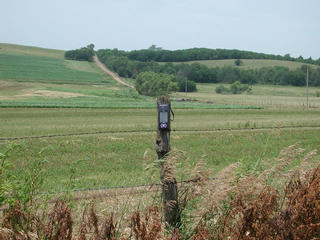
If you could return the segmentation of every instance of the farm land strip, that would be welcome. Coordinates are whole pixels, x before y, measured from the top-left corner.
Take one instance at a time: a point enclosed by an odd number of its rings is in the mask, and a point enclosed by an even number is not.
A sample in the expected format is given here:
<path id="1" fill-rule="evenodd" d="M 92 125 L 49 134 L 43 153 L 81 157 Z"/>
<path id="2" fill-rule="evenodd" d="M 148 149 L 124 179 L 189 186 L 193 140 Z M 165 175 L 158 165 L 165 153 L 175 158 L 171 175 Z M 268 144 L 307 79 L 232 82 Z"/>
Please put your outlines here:
<path id="1" fill-rule="evenodd" d="M 303 65 L 305 65 L 305 63 L 296 62 L 290 61 L 279 60 L 259 59 L 241 59 L 241 65 L 237 68 L 244 69 L 258 69 L 264 67 L 273 67 L 277 66 L 286 67 L 292 70 L 295 69 L 299 68 Z M 236 59 L 228 59 L 224 60 L 203 60 L 193 61 L 183 62 L 189 64 L 195 63 L 199 63 L 213 68 L 216 67 L 234 67 Z M 312 64 L 307 64 L 309 67 L 316 68 L 316 65 Z"/>
<path id="2" fill-rule="evenodd" d="M 137 134 L 119 134 L 73 137 L 66 137 L 43 139 L 33 139 L 15 142 L 19 147 L 11 153 L 8 161 L 14 164 L 17 175 L 23 175 L 24 170 L 34 158 L 41 158 L 46 160 L 45 167 L 47 174 L 41 192 L 56 192 L 77 189 L 82 189 L 123 186 L 130 186 L 155 183 L 159 182 L 156 156 L 154 148 L 155 134 L 151 133 Z M 204 161 L 211 177 L 224 168 L 233 163 L 241 161 L 249 168 L 260 162 L 268 161 L 279 154 L 284 147 L 298 143 L 301 148 L 306 149 L 306 152 L 318 149 L 319 143 L 318 135 L 320 130 L 308 129 L 275 129 L 263 131 L 252 131 L 200 133 L 172 133 L 172 145 L 174 150 L 182 152 L 183 157 L 177 159 L 177 180 L 187 180 L 191 177 L 185 170 L 194 168 L 201 158 Z M 5 150 L 8 142 L 1 142 L 0 149 L 1 153 Z M 300 164 L 298 159 L 294 164 Z"/>

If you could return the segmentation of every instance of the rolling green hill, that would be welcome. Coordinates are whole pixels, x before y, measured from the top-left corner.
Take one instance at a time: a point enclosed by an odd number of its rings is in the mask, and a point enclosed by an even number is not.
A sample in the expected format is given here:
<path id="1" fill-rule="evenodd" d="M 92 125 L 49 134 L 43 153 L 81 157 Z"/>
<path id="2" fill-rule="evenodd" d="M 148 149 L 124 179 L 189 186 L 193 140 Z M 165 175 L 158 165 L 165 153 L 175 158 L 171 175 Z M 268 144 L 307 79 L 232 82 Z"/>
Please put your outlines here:
<path id="1" fill-rule="evenodd" d="M 11 44 L 4 43 L 0 43 L 0 52 L 1 54 L 5 53 L 16 54 L 20 54 L 36 56 L 49 57 L 61 59 L 64 59 L 64 51 L 60 50 L 49 49 L 36 47 L 27 46 Z"/>
<path id="2" fill-rule="evenodd" d="M 94 63 L 66 60 L 64 58 L 64 51 L 0 43 L 0 106 L 5 107 L 100 107 L 104 108 L 121 107 L 129 106 L 134 107 L 133 97 L 139 98 L 135 92 L 124 88 L 110 77 L 102 72 Z"/>
<path id="3" fill-rule="evenodd" d="M 39 48 L 0 43 L 0 107 L 40 107 L 113 108 L 154 108 L 154 98 L 147 97 L 139 95 L 135 90 L 126 88 L 101 71 L 94 63 L 80 61 L 64 60 L 64 51 Z M 173 102 L 173 106 L 177 108 L 243 108 L 261 106 L 288 106 L 293 107 L 304 106 L 305 101 L 303 95 L 305 91 L 302 87 L 293 87 L 258 85 L 254 86 L 250 95 L 241 95 L 237 96 L 216 94 L 214 90 L 216 86 L 215 84 L 198 84 L 198 92 L 188 94 L 187 97 L 198 101 Z M 243 64 L 240 68 L 250 69 L 265 66 L 286 66 L 290 68 L 299 67 L 302 63 L 274 60 L 243 60 Z M 212 60 L 208 61 L 197 61 L 210 67 L 228 65 L 234 65 L 234 60 Z M 310 88 L 310 101 L 313 107 L 319 107 L 318 95 L 320 91 L 318 87 Z M 185 98 L 185 93 L 176 93 L 171 95 L 176 98 Z M 281 91 L 276 90 L 281 88 Z"/>
<path id="4" fill-rule="evenodd" d="M 102 84 L 106 83 L 102 76 L 98 71 L 94 64 L 86 62 L 81 62 L 65 60 L 63 57 L 64 51 L 22 46 L 7 44 L 0 44 L 0 80 L 26 82 L 57 83 L 80 84 Z"/>
<path id="5" fill-rule="evenodd" d="M 0 43 L 0 107 L 30 107 L 91 108 L 154 108 L 154 99 L 149 97 L 141 96 L 134 90 L 123 86 L 119 84 L 108 75 L 103 72 L 93 63 L 82 61 L 64 60 L 64 51 Z M 231 105 L 221 105 L 201 103 L 189 103 L 179 102 L 174 105 L 180 108 L 248 108 L 247 106 Z"/>
<path id="6" fill-rule="evenodd" d="M 273 67 L 277 66 L 286 67 L 292 70 L 295 69 L 299 68 L 303 65 L 307 65 L 313 68 L 317 68 L 317 65 L 311 64 L 307 64 L 299 62 L 287 61 L 282 60 L 260 59 L 241 59 L 242 63 L 239 67 L 239 68 L 244 69 L 258 69 L 264 67 Z M 184 62 L 190 64 L 191 64 L 196 62 L 202 64 L 206 65 L 208 67 L 220 67 L 229 66 L 234 67 L 235 65 L 235 60 L 237 59 L 228 59 L 224 60 L 208 60 L 192 61 Z"/>

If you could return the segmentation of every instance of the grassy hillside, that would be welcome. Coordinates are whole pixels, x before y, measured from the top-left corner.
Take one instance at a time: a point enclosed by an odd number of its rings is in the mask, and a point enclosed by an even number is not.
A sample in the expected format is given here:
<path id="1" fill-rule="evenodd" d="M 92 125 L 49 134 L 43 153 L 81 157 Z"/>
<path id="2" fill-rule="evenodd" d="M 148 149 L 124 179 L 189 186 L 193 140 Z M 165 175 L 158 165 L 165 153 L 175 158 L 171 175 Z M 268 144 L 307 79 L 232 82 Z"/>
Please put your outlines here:
<path id="1" fill-rule="evenodd" d="M 0 44 L 0 107 L 60 107 L 69 108 L 73 107 L 82 108 L 154 108 L 154 98 L 138 95 L 136 91 L 122 86 L 105 74 L 93 63 L 67 60 L 63 58 L 64 51 L 7 44 Z M 175 108 L 243 108 L 260 106 L 267 107 L 305 107 L 305 89 L 301 87 L 254 85 L 251 95 L 221 95 L 215 93 L 216 84 L 197 84 L 199 90 L 194 93 L 174 93 L 172 97 L 185 98 L 192 98 L 198 100 L 197 102 L 173 102 Z M 274 64 L 292 67 L 299 67 L 301 63 L 270 60 L 243 60 L 242 68 L 253 68 Z M 312 107 L 320 107 L 319 100 L 316 96 L 320 88 L 310 88 L 310 102 Z M 215 61 L 199 61 L 202 63 L 214 65 L 225 64 L 234 65 L 234 60 L 217 60 Z"/>
<path id="2" fill-rule="evenodd" d="M 64 59 L 64 51 L 39 48 L 7 44 L 0 44 L 0 106 L 5 107 L 89 107 L 135 107 L 135 99 L 139 103 L 142 108 L 146 98 L 138 96 L 135 92 L 123 87 L 103 72 L 93 63 L 74 61 Z"/>
<path id="3" fill-rule="evenodd" d="M 241 59 L 242 63 L 239 67 L 239 68 L 244 69 L 258 69 L 264 67 L 272 67 L 279 66 L 286 67 L 292 70 L 292 69 L 296 69 L 301 67 L 303 65 L 307 65 L 304 63 L 289 61 L 275 60 L 271 60 L 265 59 L 267 60 L 259 59 Z M 225 60 L 208 60 L 194 61 L 184 62 L 190 64 L 191 64 L 196 62 L 202 64 L 203 64 L 209 67 L 221 67 L 228 66 L 235 67 L 235 59 L 229 59 Z M 306 64 L 312 67 L 316 68 L 318 66 L 311 64 Z"/>
<path id="4" fill-rule="evenodd" d="M 4 43 L 0 43 L 0 53 L 3 54 L 1 53 L 19 54 L 36 56 L 45 57 L 50 57 L 54 58 L 63 59 L 64 57 L 64 51 L 62 50 L 47 49 L 43 48 L 27 46 L 11 44 Z"/>
<path id="5" fill-rule="evenodd" d="M 46 49 L 8 44 L 0 44 L 0 107 L 43 107 L 86 108 L 90 107 L 95 108 L 154 108 L 154 99 L 138 95 L 136 91 L 122 86 L 100 70 L 94 63 L 65 60 L 63 57 L 64 51 Z M 180 108 L 247 108 L 246 106 L 232 105 L 219 105 L 215 104 L 179 102 L 174 105 Z"/>
<path id="6" fill-rule="evenodd" d="M 55 58 L 16 54 L 0 53 L 0 80 L 6 80 L 28 82 L 66 83 L 87 84 L 102 84 L 105 82 L 101 75 L 88 64 L 90 63 L 82 63 L 82 65 L 61 59 Z"/>

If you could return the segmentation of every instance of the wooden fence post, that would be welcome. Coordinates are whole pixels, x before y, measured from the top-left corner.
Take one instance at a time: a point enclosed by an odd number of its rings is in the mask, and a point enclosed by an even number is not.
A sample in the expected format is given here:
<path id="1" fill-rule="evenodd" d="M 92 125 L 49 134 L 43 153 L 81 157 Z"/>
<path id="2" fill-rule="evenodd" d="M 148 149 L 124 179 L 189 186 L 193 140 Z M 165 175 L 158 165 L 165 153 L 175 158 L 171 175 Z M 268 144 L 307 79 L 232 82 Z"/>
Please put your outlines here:
<path id="1" fill-rule="evenodd" d="M 172 226 L 176 226 L 180 223 L 180 219 L 178 201 L 178 194 L 177 183 L 175 178 L 170 170 L 170 166 L 167 165 L 166 160 L 167 155 L 170 151 L 170 116 L 171 106 L 169 98 L 165 96 L 161 96 L 157 98 L 157 106 L 158 118 L 156 145 L 156 150 L 160 164 L 160 177 L 162 185 L 162 203 L 165 221 Z M 166 124 L 165 121 L 166 116 L 168 121 Z M 159 112 L 164 111 L 161 113 Z"/>

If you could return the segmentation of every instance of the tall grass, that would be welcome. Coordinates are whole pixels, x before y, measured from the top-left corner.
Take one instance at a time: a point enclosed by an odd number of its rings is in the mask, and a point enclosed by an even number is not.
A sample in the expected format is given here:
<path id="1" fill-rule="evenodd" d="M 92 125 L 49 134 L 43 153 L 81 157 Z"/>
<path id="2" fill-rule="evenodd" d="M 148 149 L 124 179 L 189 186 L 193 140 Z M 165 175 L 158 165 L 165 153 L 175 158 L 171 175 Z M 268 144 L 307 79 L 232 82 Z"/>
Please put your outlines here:
<path id="1" fill-rule="evenodd" d="M 263 169 L 258 175 L 250 173 L 244 177 L 232 179 L 225 174 L 219 178 L 220 182 L 212 187 L 204 178 L 196 184 L 186 187 L 187 194 L 183 195 L 183 187 L 179 193 L 182 197 L 179 201 L 182 212 L 188 211 L 188 215 L 183 213 L 181 225 L 170 229 L 163 220 L 161 208 L 156 205 L 141 210 L 137 210 L 126 218 L 118 218 L 119 214 L 115 212 L 105 216 L 98 214 L 93 203 L 87 204 L 82 209 L 81 217 L 77 219 L 73 214 L 74 210 L 66 200 L 56 200 L 54 206 L 49 210 L 44 209 L 35 211 L 24 209 L 19 202 L 12 206 L 3 218 L 0 233 L 0 239 L 69 239 L 80 240 L 91 239 L 95 240 L 108 239 L 135 239 L 140 240 L 165 239 L 169 240 L 198 239 L 309 239 L 315 239 L 319 236 L 320 228 L 319 202 L 320 198 L 320 165 L 311 170 L 307 170 L 303 167 L 288 171 L 284 168 L 299 155 L 303 152 L 296 144 L 282 150 L 277 159 L 277 163 L 272 169 Z M 274 174 L 284 182 L 275 181 L 280 184 L 277 191 L 273 184 L 266 184 L 266 180 L 270 177 L 274 178 Z M 215 194 L 218 190 L 219 185 L 224 185 L 225 189 L 223 197 L 218 202 Z M 310 154 L 306 154 L 301 163 L 308 163 L 310 159 Z"/>

